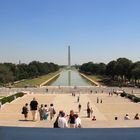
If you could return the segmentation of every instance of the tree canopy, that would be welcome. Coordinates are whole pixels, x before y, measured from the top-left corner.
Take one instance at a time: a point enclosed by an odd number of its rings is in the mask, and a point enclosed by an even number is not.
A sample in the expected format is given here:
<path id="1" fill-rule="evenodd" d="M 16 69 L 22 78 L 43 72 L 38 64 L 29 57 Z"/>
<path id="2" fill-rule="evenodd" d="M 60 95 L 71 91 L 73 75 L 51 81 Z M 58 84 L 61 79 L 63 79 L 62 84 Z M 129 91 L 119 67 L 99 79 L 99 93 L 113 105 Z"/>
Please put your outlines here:
<path id="1" fill-rule="evenodd" d="M 5 84 L 11 82 L 18 81 L 24 79 L 28 79 L 37 77 L 43 75 L 48 74 L 52 72 L 54 72 L 58 70 L 59 70 L 59 66 L 57 64 L 51 63 L 46 62 L 42 63 L 38 61 L 34 61 L 28 64 L 19 64 L 15 65 L 17 64 L 7 63 L 1 63 L 0 66 L 0 84 Z"/>
<path id="2" fill-rule="evenodd" d="M 139 82 L 140 76 L 140 60 L 139 62 L 135 62 L 135 63 L 130 60 L 126 58 L 119 58 L 116 60 L 111 61 L 107 64 L 101 63 L 96 63 L 90 62 L 82 64 L 80 68 L 79 68 L 81 72 L 87 73 L 88 74 L 101 75 L 105 75 L 110 76 L 112 80 L 117 80 L 123 83 L 129 82 L 135 80 L 135 84 L 137 82 Z"/>

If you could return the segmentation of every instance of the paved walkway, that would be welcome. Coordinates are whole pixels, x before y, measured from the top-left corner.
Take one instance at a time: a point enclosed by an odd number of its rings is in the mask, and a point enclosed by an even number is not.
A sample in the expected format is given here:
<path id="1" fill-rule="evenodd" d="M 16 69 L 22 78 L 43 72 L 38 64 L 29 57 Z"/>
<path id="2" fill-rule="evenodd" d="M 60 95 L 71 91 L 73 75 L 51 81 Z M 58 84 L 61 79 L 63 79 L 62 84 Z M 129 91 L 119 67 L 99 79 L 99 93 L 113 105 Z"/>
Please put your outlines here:
<path id="1" fill-rule="evenodd" d="M 110 128 L 115 127 L 113 128 L 122 127 L 140 127 L 140 121 L 137 121 L 133 120 L 133 116 L 134 116 L 136 112 L 140 114 L 140 104 L 137 104 L 133 103 L 126 99 L 119 97 L 116 96 L 110 97 L 106 94 L 77 94 L 75 98 L 70 94 L 30 94 L 32 95 L 27 95 L 22 98 L 18 99 L 15 101 L 9 104 L 3 106 L 2 110 L 0 110 L 0 126 L 10 126 L 31 127 L 48 127 L 52 128 L 55 118 L 51 122 L 50 120 L 46 121 L 42 121 L 32 122 L 31 112 L 29 113 L 29 117 L 27 122 L 23 121 L 23 115 L 21 114 L 21 110 L 22 106 L 26 103 L 30 103 L 30 102 L 34 96 L 38 100 L 39 104 L 45 104 L 49 105 L 52 103 L 54 104 L 57 113 L 61 110 L 65 111 L 66 115 L 69 114 L 70 110 L 72 109 L 77 113 L 78 113 L 78 109 L 77 96 L 80 96 L 80 104 L 82 105 L 82 109 L 79 115 L 82 120 L 82 124 L 84 128 Z M 94 108 L 93 109 L 93 112 L 96 117 L 97 121 L 91 121 L 91 118 L 87 118 L 87 117 L 86 109 L 88 100 L 90 103 L 90 107 Z M 123 121 L 123 116 L 127 113 L 129 113 L 132 119 L 132 120 L 128 121 Z M 103 104 L 97 104 L 96 102 L 98 96 L 100 100 L 102 98 L 103 100 Z M 118 121 L 115 121 L 114 118 L 115 115 L 118 115 L 119 119 Z"/>

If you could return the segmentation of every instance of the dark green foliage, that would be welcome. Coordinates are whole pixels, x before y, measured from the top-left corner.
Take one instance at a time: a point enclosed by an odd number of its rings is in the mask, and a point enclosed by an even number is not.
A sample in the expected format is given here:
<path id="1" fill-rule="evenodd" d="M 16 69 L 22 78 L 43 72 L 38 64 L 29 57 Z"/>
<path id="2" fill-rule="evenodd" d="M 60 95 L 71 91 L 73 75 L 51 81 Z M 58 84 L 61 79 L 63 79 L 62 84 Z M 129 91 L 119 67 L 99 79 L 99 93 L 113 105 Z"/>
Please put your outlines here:
<path id="1" fill-rule="evenodd" d="M 128 94 L 124 92 L 119 95 L 122 97 L 126 97 L 127 95 Z"/>
<path id="2" fill-rule="evenodd" d="M 85 63 L 79 68 L 81 72 L 83 72 L 89 74 L 102 75 L 104 75 L 105 74 L 106 66 L 104 63 L 99 63 L 99 64 L 91 62 L 87 62 L 89 63 Z"/>
<path id="3" fill-rule="evenodd" d="M 3 64 L 0 64 L 0 84 L 6 84 L 8 82 L 12 82 L 14 79 L 13 74 L 7 66 Z"/>
<path id="4" fill-rule="evenodd" d="M 15 98 L 21 97 L 25 95 L 24 93 L 16 93 L 16 94 L 6 97 L 5 97 L 1 99 L 0 100 L 1 104 L 3 104 L 12 102 Z"/>
<path id="5" fill-rule="evenodd" d="M 0 84 L 3 85 L 11 82 L 18 81 L 23 79 L 27 79 L 36 78 L 36 77 L 44 75 L 59 70 L 59 66 L 53 63 L 48 63 L 46 62 L 42 63 L 38 61 L 34 61 L 28 64 L 20 64 L 16 65 L 11 63 L 8 63 L 0 64 Z"/>
<path id="6" fill-rule="evenodd" d="M 137 103 L 140 102 L 140 98 L 138 97 L 136 97 L 132 100 Z"/>
<path id="7" fill-rule="evenodd" d="M 131 100 L 133 100 L 135 97 L 135 95 L 127 94 L 127 98 Z"/>
<path id="8" fill-rule="evenodd" d="M 140 98 L 135 96 L 135 95 L 130 94 L 123 92 L 125 93 L 121 93 L 120 95 L 121 97 L 125 97 L 136 103 L 140 102 Z"/>
<path id="9" fill-rule="evenodd" d="M 120 58 L 115 61 L 113 61 L 109 62 L 106 66 L 104 63 L 99 63 L 99 64 L 91 62 L 85 63 L 79 68 L 80 71 L 86 74 L 101 75 L 108 76 L 110 79 L 110 83 L 108 78 L 107 82 L 106 80 L 104 83 L 110 86 L 129 86 L 130 83 L 139 87 L 140 87 L 139 78 L 140 80 L 140 62 L 133 63 L 132 61 L 126 58 Z"/>
<path id="10" fill-rule="evenodd" d="M 140 62 L 137 62 L 132 65 L 132 69 L 131 74 L 132 76 L 135 80 L 140 79 Z"/>

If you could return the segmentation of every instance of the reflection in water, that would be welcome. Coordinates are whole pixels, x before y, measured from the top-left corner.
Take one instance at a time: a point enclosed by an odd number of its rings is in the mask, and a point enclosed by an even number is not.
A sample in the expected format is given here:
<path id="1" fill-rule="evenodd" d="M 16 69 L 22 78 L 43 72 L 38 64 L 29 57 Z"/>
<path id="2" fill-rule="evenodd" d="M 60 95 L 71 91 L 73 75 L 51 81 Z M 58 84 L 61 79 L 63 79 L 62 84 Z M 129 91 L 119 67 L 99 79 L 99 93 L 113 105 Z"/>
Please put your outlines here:
<path id="1" fill-rule="evenodd" d="M 68 73 L 68 86 L 71 86 L 71 70 L 69 70 Z"/>
<path id="2" fill-rule="evenodd" d="M 89 86 L 93 85 L 93 84 L 81 76 L 77 70 L 63 70 L 58 78 L 48 85 L 55 86 L 60 86 L 58 85 L 63 86 Z"/>

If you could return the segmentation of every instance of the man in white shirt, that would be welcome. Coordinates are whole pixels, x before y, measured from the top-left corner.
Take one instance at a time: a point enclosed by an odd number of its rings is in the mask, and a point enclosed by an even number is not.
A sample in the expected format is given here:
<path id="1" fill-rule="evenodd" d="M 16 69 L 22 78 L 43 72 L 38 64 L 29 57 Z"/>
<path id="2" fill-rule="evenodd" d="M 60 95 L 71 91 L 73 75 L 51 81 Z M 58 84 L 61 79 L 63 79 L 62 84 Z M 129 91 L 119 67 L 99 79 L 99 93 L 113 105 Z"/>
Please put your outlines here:
<path id="1" fill-rule="evenodd" d="M 58 120 L 58 124 L 59 128 L 68 128 L 68 126 L 67 121 L 65 117 L 65 113 L 63 112 L 59 118 Z"/>

